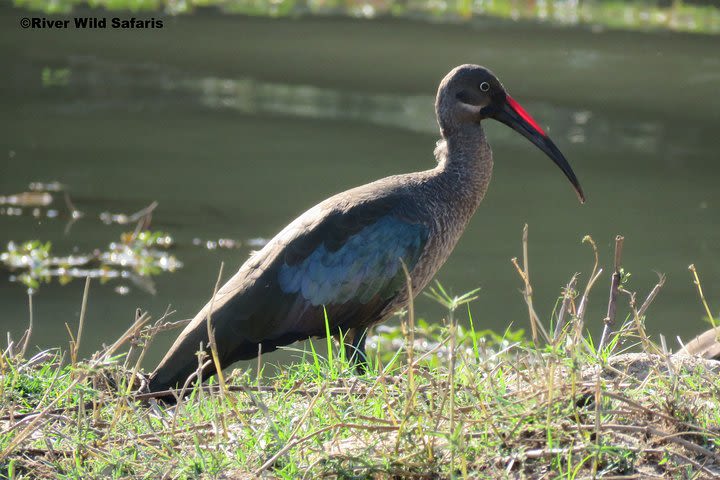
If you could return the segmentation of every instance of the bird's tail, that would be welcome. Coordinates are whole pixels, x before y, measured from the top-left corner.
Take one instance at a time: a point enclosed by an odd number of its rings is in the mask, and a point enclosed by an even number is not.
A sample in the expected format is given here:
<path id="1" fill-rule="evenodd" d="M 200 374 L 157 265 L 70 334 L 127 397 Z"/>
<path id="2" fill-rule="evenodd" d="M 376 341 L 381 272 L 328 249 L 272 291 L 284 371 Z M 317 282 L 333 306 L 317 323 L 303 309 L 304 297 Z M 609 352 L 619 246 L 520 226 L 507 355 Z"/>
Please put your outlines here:
<path id="1" fill-rule="evenodd" d="M 207 305 L 185 328 L 180 334 L 164 357 L 149 377 L 149 392 L 156 392 L 186 388 L 191 388 L 199 380 L 205 381 L 217 373 L 217 369 L 211 353 L 207 323 Z M 257 344 L 247 340 L 243 341 L 236 333 L 229 330 L 230 323 L 223 312 L 215 310 L 212 321 L 221 369 L 236 361 L 244 358 L 248 359 L 257 354 Z"/>
<path id="2" fill-rule="evenodd" d="M 204 308 L 180 334 L 164 357 L 149 377 L 147 389 L 151 392 L 159 392 L 171 390 L 181 390 L 185 387 L 187 393 L 197 381 L 206 381 L 218 372 L 212 357 L 207 326 L 207 315 Z M 286 345 L 299 339 L 296 335 L 287 335 L 258 343 L 243 336 L 237 329 L 230 314 L 223 310 L 216 310 L 213 315 L 212 323 L 217 347 L 218 358 L 221 370 L 235 362 L 255 358 L 259 350 L 266 353 L 276 350 L 279 346 Z M 174 395 L 170 392 L 169 395 L 157 397 L 167 400 L 174 400 Z"/>
<path id="3" fill-rule="evenodd" d="M 191 389 L 193 385 L 199 381 L 205 381 L 217 373 L 216 365 L 212 355 L 208 340 L 206 324 L 189 332 L 185 331 L 175 342 L 171 348 L 149 377 L 148 388 L 150 392 L 160 392 L 168 390 L 174 390 Z M 258 351 L 258 344 L 251 342 L 236 342 L 232 351 L 228 351 L 225 347 L 226 342 L 217 342 L 220 368 L 225 368 L 236 361 L 250 359 L 256 356 Z"/>
<path id="4" fill-rule="evenodd" d="M 198 331 L 187 336 L 187 330 L 179 337 L 149 377 L 148 388 L 151 393 L 180 389 L 184 387 L 191 388 L 198 378 L 206 379 L 217 373 L 215 365 L 211 358 L 208 343 L 207 329 L 206 328 L 196 330 L 204 330 L 204 334 Z M 174 395 L 170 394 L 159 397 L 165 400 L 174 399 Z"/>

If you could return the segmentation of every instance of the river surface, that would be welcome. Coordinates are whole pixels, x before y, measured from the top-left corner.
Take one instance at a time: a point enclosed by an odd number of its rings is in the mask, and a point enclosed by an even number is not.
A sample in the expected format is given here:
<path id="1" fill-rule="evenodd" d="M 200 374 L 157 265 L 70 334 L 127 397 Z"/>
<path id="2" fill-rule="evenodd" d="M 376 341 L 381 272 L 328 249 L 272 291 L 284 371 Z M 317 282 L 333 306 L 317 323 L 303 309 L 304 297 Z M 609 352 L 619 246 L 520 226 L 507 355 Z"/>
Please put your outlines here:
<path id="1" fill-rule="evenodd" d="M 23 30 L 17 24 L 24 12 L 0 6 L 0 99 L 0 196 L 25 191 L 31 182 L 62 182 L 85 217 L 68 227 L 66 219 L 0 215 L 0 244 L 35 239 L 52 242 L 55 253 L 87 252 L 107 245 L 133 226 L 104 225 L 97 217 L 102 211 L 131 213 L 157 201 L 151 228 L 172 234 L 183 269 L 154 277 L 155 295 L 129 281 L 92 282 L 81 349 L 86 353 L 114 340 L 133 320 L 137 306 L 159 317 L 170 304 L 176 320 L 191 317 L 211 294 L 222 261 L 227 279 L 263 238 L 269 238 L 303 211 L 329 195 L 387 175 L 432 167 L 437 132 L 432 103 L 439 80 L 457 63 L 478 63 L 489 66 L 549 133 L 574 167 L 588 197 L 581 206 L 561 172 L 538 149 L 503 125 L 487 122 L 485 127 L 495 155 L 495 172 L 490 190 L 455 251 L 437 277 L 454 295 L 481 287 L 472 309 L 475 325 L 501 331 L 510 326 L 529 329 L 521 281 L 509 259 L 521 255 L 521 231 L 526 222 L 530 230 L 530 269 L 538 315 L 548 320 L 562 287 L 576 271 L 583 286 L 593 263 L 592 250 L 580 240 L 589 233 L 597 244 L 602 266 L 609 270 L 616 233 L 626 236 L 622 263 L 632 274 L 628 287 L 644 298 L 662 272 L 668 280 L 648 313 L 647 326 L 652 335 L 665 334 L 674 347 L 677 334 L 686 338 L 704 328 L 702 308 L 687 265 L 696 264 L 714 314 L 720 306 L 720 94 L 720 37 L 666 32 L 639 33 L 480 19 L 470 24 L 436 24 L 404 19 L 290 18 L 274 19 L 221 14 L 213 10 L 164 19 L 164 29 L 147 31 Z M 43 284 L 34 296 L 35 346 L 67 346 L 66 323 L 76 329 L 84 282 L 76 280 L 65 286 Z M 19 338 L 28 320 L 26 288 L 0 270 L 0 330 Z M 588 315 L 589 329 L 598 333 L 605 312 L 609 278 L 606 272 L 596 286 Z M 444 310 L 422 296 L 415 307 L 420 316 L 440 322 Z M 210 250 L 195 244 L 222 238 L 240 239 L 242 248 Z M 173 337 L 167 333 L 156 341 L 147 361 L 157 361 Z"/>

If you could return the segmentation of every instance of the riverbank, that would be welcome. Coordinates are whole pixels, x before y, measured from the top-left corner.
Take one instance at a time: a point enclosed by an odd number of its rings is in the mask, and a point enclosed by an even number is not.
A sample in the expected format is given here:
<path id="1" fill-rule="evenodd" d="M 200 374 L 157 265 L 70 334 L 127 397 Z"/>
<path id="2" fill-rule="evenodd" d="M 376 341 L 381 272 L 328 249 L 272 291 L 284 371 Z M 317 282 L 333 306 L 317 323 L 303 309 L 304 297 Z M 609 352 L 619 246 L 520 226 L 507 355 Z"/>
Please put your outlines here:
<path id="1" fill-rule="evenodd" d="M 452 298 L 438 285 L 428 293 L 449 310 L 443 322 L 431 325 L 416 321 L 412 308 L 401 316 L 401 328 L 382 327 L 368 340 L 371 364 L 367 375 L 357 376 L 332 340 L 319 350 L 312 342 L 294 351 L 298 360 L 269 372 L 261 358 L 255 367 L 230 373 L 221 388 L 213 381 L 172 405 L 157 402 L 151 394 L 137 393 L 142 358 L 156 333 L 175 326 L 164 318 L 154 322 L 145 314 L 117 342 L 83 361 L 76 358 L 80 332 L 71 334 L 70 351 L 25 352 L 23 339 L 10 345 L 0 358 L 0 474 L 9 478 L 303 478 L 326 476 L 339 478 L 716 478 L 720 473 L 720 400 L 720 362 L 673 354 L 662 338 L 658 345 L 645 333 L 645 312 L 662 285 L 662 279 L 646 296 L 626 295 L 620 276 L 613 275 L 609 320 L 615 315 L 613 303 L 629 297 L 631 315 L 611 328 L 599 346 L 584 328 L 584 310 L 594 287 L 597 296 L 605 296 L 595 284 L 597 267 L 582 290 L 574 276 L 565 289 L 551 320 L 544 325 L 534 314 L 529 278 L 520 261 L 517 266 L 524 283 L 531 328 L 498 334 L 476 331 L 468 307 L 478 292 Z M 467 313 L 470 328 L 459 327 L 456 318 Z"/>

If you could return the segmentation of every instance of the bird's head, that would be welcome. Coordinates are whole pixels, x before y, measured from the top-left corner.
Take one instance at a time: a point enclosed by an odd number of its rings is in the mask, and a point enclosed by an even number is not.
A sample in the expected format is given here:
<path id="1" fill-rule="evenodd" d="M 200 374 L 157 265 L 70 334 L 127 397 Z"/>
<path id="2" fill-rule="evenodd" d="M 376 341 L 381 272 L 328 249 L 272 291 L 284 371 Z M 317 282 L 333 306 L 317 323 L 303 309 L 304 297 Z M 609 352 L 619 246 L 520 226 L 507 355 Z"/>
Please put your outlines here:
<path id="1" fill-rule="evenodd" d="M 511 97 L 497 78 L 490 70 L 478 65 L 465 64 L 455 68 L 447 74 L 440 84 L 436 100 L 436 111 L 439 124 L 443 135 L 447 136 L 468 126 L 478 125 L 482 120 L 491 118 L 507 125 L 527 138 L 554 161 L 561 169 L 572 184 L 581 202 L 585 201 L 582 189 L 572 169 L 563 155 L 539 125 L 522 106 Z"/>

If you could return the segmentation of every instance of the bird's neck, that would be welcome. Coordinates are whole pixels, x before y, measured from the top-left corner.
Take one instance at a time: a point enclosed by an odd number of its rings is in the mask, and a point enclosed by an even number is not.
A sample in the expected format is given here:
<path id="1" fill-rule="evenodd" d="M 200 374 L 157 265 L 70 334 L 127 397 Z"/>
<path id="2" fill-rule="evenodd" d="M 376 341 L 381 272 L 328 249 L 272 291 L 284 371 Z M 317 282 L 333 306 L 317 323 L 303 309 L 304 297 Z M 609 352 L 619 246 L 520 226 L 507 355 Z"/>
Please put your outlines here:
<path id="1" fill-rule="evenodd" d="M 416 277 L 418 290 L 425 286 L 440 265 L 444 263 L 458 241 L 484 196 L 490 181 L 492 169 L 492 153 L 481 128 L 474 124 L 471 129 L 449 133 L 445 130 L 435 152 L 438 163 L 437 168 L 425 172 L 419 177 L 423 179 L 424 187 L 420 190 L 419 203 L 426 209 L 428 222 L 433 232 L 429 239 L 429 245 L 426 249 L 427 255 L 423 256 L 413 272 Z"/>
<path id="2" fill-rule="evenodd" d="M 476 125 L 468 125 L 450 132 L 443 132 L 443 139 L 439 142 L 435 152 L 438 161 L 437 174 L 444 180 L 451 192 L 461 201 L 474 211 L 486 193 L 492 174 L 493 163 L 491 150 L 481 126 Z"/>

